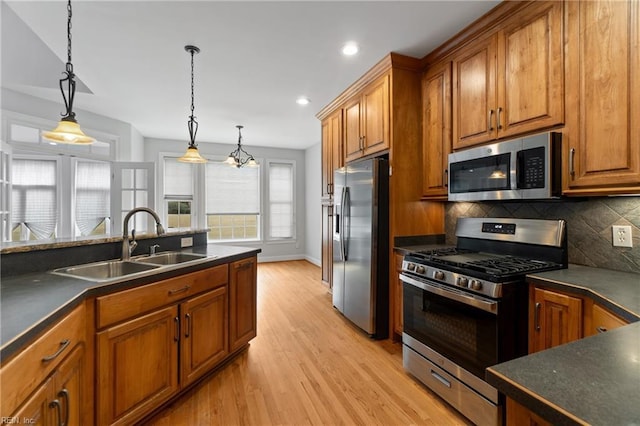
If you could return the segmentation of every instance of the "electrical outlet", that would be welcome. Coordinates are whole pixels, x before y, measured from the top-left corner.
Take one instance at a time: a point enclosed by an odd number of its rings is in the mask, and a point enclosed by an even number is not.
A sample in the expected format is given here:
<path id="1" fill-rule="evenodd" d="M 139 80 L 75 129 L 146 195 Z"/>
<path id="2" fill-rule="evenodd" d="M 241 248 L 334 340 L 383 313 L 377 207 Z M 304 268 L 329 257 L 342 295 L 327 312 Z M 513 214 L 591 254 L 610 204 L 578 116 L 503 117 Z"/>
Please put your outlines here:
<path id="1" fill-rule="evenodd" d="M 613 225 L 612 228 L 613 246 L 622 247 L 633 247 L 632 238 L 632 226 L 625 226 Z"/>
<path id="2" fill-rule="evenodd" d="M 186 238 L 181 238 L 181 247 L 183 248 L 188 247 L 192 247 L 193 245 L 193 238 L 191 237 L 184 237 Z"/>

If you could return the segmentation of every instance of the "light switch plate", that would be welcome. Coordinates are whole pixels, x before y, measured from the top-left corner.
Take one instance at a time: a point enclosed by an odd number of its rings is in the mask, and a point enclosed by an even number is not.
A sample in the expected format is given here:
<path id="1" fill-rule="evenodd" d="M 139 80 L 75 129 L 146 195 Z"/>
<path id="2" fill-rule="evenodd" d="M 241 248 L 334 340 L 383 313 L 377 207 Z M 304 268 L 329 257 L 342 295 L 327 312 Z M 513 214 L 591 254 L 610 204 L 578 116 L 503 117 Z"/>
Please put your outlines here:
<path id="1" fill-rule="evenodd" d="M 632 226 L 628 226 L 612 225 L 612 234 L 613 246 L 622 247 L 633 247 L 632 234 Z"/>
<path id="2" fill-rule="evenodd" d="M 193 238 L 191 237 L 184 237 L 186 238 L 181 238 L 181 247 L 183 248 L 188 247 L 192 247 L 193 245 Z"/>

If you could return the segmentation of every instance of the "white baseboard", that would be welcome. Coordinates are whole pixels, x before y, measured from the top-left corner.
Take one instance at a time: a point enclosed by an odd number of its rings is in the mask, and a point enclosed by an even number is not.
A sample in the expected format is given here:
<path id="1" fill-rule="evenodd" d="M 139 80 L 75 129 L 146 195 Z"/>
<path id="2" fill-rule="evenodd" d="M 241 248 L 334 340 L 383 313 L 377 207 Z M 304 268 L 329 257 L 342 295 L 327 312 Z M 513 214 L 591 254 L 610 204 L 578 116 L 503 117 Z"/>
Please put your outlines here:
<path id="1" fill-rule="evenodd" d="M 306 256 L 301 254 L 302 255 L 294 255 L 272 256 L 262 256 L 258 253 L 258 263 L 265 262 L 278 262 L 282 261 L 301 260 L 306 260 Z"/>
<path id="2" fill-rule="evenodd" d="M 319 267 L 321 267 L 321 260 L 317 258 L 305 255 L 304 258 L 304 259 L 313 264 Z"/>

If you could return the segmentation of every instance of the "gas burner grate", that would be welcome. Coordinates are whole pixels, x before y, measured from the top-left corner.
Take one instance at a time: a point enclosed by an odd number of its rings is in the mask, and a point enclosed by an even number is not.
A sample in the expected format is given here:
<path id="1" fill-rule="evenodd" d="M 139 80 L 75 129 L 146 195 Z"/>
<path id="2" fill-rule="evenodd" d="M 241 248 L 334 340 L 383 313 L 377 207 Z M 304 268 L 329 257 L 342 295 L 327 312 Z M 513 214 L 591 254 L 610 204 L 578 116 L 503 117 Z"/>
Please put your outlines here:
<path id="1" fill-rule="evenodd" d="M 555 264 L 551 262 L 541 261 L 533 259 L 520 258 L 511 256 L 506 256 L 493 259 L 487 259 L 467 262 L 469 266 L 485 272 L 498 275 L 499 274 L 525 273 L 530 272 L 544 270 L 555 266 Z"/>

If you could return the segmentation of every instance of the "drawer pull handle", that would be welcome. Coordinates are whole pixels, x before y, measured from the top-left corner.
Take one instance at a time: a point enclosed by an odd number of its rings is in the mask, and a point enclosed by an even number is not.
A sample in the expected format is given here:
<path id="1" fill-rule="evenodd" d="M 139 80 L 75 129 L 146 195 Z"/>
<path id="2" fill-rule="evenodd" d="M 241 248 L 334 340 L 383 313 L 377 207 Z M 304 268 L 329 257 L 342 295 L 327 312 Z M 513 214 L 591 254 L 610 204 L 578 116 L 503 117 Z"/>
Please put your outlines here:
<path id="1" fill-rule="evenodd" d="M 608 331 L 609 330 L 605 327 L 603 326 L 599 326 L 595 328 L 598 333 L 603 333 Z"/>
<path id="2" fill-rule="evenodd" d="M 451 383 L 439 374 L 433 370 L 430 371 L 430 372 L 433 377 L 437 380 L 444 385 L 449 388 L 451 388 Z"/>
<path id="3" fill-rule="evenodd" d="M 51 361 L 56 358 L 68 347 L 71 342 L 69 339 L 66 339 L 62 341 L 61 340 L 59 349 L 53 354 L 42 358 L 42 362 L 47 362 Z"/>
<path id="4" fill-rule="evenodd" d="M 191 287 L 190 285 L 185 285 L 184 287 L 177 289 L 173 289 L 168 291 L 168 293 L 170 296 L 184 292 L 188 291 Z"/>
<path id="5" fill-rule="evenodd" d="M 49 403 L 49 408 L 56 408 L 57 418 L 57 424 L 58 426 L 62 426 L 63 425 L 62 421 L 61 406 L 59 399 L 55 399 Z"/>
<path id="6" fill-rule="evenodd" d="M 68 390 L 65 388 L 58 393 L 59 398 L 64 398 L 65 402 L 65 420 L 63 424 L 62 422 L 62 426 L 68 426 L 69 422 L 70 404 L 69 394 Z"/>

